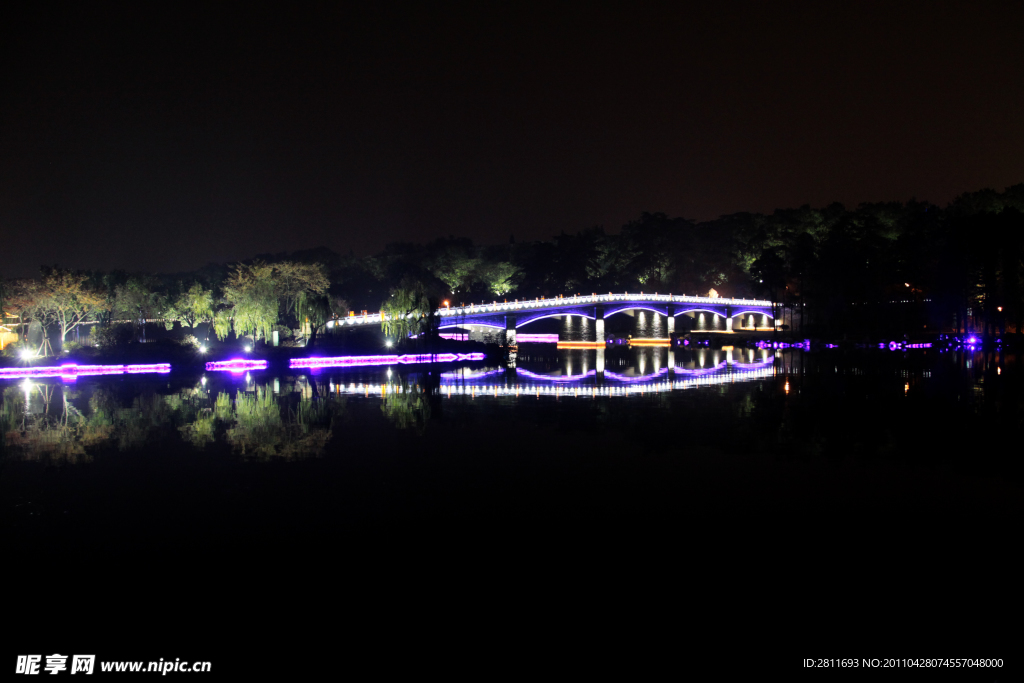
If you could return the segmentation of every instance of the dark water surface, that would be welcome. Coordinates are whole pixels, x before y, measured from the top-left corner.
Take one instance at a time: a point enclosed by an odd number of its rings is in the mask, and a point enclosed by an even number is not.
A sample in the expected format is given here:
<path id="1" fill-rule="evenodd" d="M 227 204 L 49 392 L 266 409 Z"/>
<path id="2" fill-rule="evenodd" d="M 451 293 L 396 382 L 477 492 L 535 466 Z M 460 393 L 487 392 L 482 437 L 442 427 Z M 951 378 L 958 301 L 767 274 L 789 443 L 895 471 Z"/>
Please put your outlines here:
<path id="1" fill-rule="evenodd" d="M 784 663 L 804 657 L 1010 656 L 999 645 L 1019 607 L 1020 465 L 1024 406 L 1022 358 L 1003 352 L 678 351 L 670 358 L 666 349 L 567 351 L 524 345 L 515 370 L 481 363 L 431 369 L 378 367 L 310 372 L 142 376 L 1 382 L 4 448 L 1 478 L 8 592 L 32 606 L 18 638 L 37 649 L 101 650 L 109 657 L 159 656 L 207 658 L 238 671 L 305 663 L 324 643 L 356 660 L 381 647 L 393 657 L 416 644 L 461 667 L 476 657 L 522 664 L 542 655 L 575 656 L 590 664 L 627 656 L 638 639 L 650 654 L 634 671 L 694 649 L 770 651 Z M 109 628 L 88 627 L 102 613 Z"/>

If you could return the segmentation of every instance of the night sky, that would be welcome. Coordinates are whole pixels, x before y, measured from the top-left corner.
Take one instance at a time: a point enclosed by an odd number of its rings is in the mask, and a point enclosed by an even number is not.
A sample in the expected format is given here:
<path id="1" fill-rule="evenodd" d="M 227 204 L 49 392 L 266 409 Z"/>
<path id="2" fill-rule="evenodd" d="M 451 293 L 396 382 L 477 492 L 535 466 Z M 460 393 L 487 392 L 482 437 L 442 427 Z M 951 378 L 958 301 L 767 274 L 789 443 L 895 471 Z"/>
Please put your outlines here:
<path id="1" fill-rule="evenodd" d="M 249 4 L 185 11 L 176 3 L 136 3 L 136 10 L 101 11 L 88 4 L 5 18 L 0 35 L 0 276 L 33 276 L 44 263 L 84 268 L 168 271 L 322 245 L 344 253 L 371 254 L 393 241 L 424 241 L 454 233 L 485 243 L 539 239 L 600 224 L 612 232 L 645 210 L 706 220 L 727 213 L 842 202 L 920 199 L 945 204 L 961 192 L 1024 182 L 1024 14 L 1021 3 L 887 3 L 717 3 L 709 10 L 680 3 L 658 6 L 567 4 L 480 3 L 434 8 L 377 5 L 372 12 L 334 4 L 313 11 L 282 3 L 275 12 Z"/>

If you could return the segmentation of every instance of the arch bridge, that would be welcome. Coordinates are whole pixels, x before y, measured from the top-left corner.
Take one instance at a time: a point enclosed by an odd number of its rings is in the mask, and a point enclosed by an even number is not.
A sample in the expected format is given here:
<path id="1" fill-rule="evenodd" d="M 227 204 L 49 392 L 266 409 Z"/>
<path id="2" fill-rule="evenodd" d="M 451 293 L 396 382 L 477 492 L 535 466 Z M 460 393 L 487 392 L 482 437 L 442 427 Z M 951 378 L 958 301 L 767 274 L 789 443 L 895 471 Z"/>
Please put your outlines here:
<path id="1" fill-rule="evenodd" d="M 669 335 L 675 331 L 675 319 L 681 315 L 705 313 L 725 318 L 725 333 L 734 331 L 734 319 L 745 315 L 764 316 L 774 322 L 775 316 L 772 302 L 764 300 L 702 297 L 666 294 L 624 293 L 594 294 L 587 296 L 568 296 L 474 304 L 440 308 L 433 314 L 440 317 L 440 329 L 475 325 L 505 329 L 509 341 L 514 342 L 517 329 L 541 319 L 555 316 L 578 315 L 595 321 L 596 342 L 604 342 L 604 319 L 616 314 L 637 310 L 647 310 L 666 316 Z M 381 324 L 381 312 L 338 319 L 337 324 L 346 326 Z"/>

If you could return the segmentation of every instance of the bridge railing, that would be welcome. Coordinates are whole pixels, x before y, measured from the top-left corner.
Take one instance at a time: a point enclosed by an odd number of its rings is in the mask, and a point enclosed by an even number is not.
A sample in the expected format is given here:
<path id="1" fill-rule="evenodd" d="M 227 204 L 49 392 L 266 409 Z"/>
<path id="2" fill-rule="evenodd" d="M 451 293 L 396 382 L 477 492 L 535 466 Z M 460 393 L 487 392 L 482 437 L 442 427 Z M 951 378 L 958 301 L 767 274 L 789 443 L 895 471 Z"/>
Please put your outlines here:
<path id="1" fill-rule="evenodd" d="M 439 308 L 434 314 L 443 317 L 472 315 L 513 311 L 530 310 L 577 305 L 587 305 L 631 301 L 690 304 L 715 304 L 719 305 L 767 307 L 772 305 L 771 301 L 749 299 L 660 294 L 611 293 L 607 294 L 532 299 L 475 304 L 467 304 L 463 306 Z M 337 319 L 336 325 L 362 325 L 382 322 L 382 313 L 350 316 Z"/>
<path id="2" fill-rule="evenodd" d="M 573 305 L 583 305 L 624 301 L 643 301 L 669 303 L 695 303 L 762 307 L 771 306 L 771 301 L 733 298 L 706 297 L 666 294 L 651 294 L 609 293 L 609 294 L 560 297 L 547 299 L 543 298 L 500 303 L 495 301 L 490 304 L 469 304 L 457 307 L 439 309 L 438 313 L 441 317 L 523 310 L 533 310 L 551 307 L 561 307 Z"/>

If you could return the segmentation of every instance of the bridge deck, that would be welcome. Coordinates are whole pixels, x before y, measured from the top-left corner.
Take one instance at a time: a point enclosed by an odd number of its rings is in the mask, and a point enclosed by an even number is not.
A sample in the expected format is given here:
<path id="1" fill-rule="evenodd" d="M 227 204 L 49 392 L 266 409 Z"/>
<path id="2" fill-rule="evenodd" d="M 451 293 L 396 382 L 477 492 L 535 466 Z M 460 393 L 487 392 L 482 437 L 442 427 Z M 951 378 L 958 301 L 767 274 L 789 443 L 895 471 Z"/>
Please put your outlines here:
<path id="1" fill-rule="evenodd" d="M 628 293 L 610 294 L 560 297 L 548 299 L 519 300 L 476 304 L 440 308 L 433 314 L 442 317 L 441 326 L 449 319 L 471 324 L 474 317 L 482 318 L 495 315 L 545 312 L 550 315 L 567 314 L 578 314 L 573 310 L 584 306 L 607 305 L 620 305 L 615 312 L 634 307 L 680 305 L 727 307 L 738 307 L 741 313 L 745 308 L 750 311 L 763 312 L 773 306 L 771 301 L 761 300 L 660 294 Z M 337 324 L 351 326 L 381 323 L 381 312 L 372 314 L 351 316 L 337 320 Z"/>

